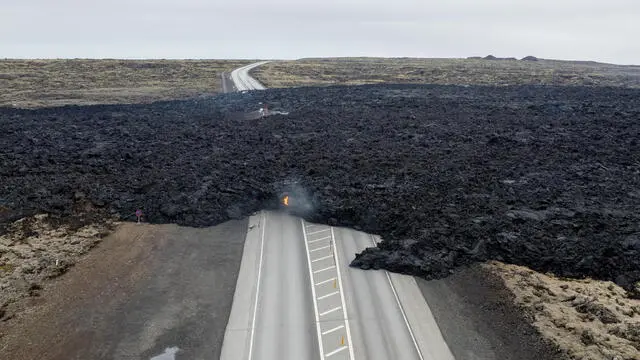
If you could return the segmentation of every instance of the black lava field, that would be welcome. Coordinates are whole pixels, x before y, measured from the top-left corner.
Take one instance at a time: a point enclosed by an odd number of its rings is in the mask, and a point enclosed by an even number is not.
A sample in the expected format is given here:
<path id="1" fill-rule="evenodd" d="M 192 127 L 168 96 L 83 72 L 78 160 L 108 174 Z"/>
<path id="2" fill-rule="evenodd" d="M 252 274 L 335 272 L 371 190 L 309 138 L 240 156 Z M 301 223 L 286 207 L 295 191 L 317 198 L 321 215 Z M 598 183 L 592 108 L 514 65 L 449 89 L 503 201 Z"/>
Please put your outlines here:
<path id="1" fill-rule="evenodd" d="M 629 289 L 640 279 L 640 89 L 524 86 L 514 87 L 480 87 L 405 85 L 370 86 L 289 89 L 227 94 L 209 98 L 141 105 L 69 107 L 34 110 L 0 109 L 0 222 L 5 224 L 22 216 L 45 212 L 72 219 L 80 209 L 109 213 L 133 220 L 135 209 L 142 208 L 147 221 L 195 226 L 213 225 L 263 209 L 278 209 L 281 195 L 290 194 L 292 212 L 314 221 L 355 228 L 382 235 L 385 242 L 356 256 L 351 266 L 380 268 L 432 278 L 445 276 L 458 266 L 491 258 L 569 277 L 591 277 L 612 280 Z M 241 114 L 258 110 L 260 101 L 289 114 L 256 119 Z"/>

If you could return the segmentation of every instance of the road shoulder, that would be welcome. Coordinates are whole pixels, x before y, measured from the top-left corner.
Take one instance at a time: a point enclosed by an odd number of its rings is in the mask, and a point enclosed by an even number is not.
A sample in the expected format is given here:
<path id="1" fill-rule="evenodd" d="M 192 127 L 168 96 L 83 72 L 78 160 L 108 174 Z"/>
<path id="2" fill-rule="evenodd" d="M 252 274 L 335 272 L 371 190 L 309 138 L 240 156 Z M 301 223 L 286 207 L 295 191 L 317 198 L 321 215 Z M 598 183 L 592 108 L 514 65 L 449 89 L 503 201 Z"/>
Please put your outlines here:
<path id="1" fill-rule="evenodd" d="M 512 301 L 513 296 L 505 287 L 501 280 L 478 265 L 462 269 L 444 279 L 428 281 L 416 278 L 417 283 L 435 318 L 445 339 L 457 360 L 557 360 L 561 358 L 552 345 L 544 341 L 523 313 Z"/>
<path id="2" fill-rule="evenodd" d="M 422 295 L 420 290 L 414 277 L 395 273 L 388 273 L 390 281 L 401 305 L 405 316 L 417 346 L 425 359 L 454 360 L 451 350 L 445 340 L 428 304 Z"/>
<path id="3" fill-rule="evenodd" d="M 230 313 L 224 336 L 220 360 L 244 359 L 247 358 L 250 338 L 250 333 L 253 326 L 255 299 L 257 295 L 257 276 L 260 264 L 261 248 L 261 243 L 264 226 L 264 221 L 267 217 L 263 212 L 250 217 L 246 240 L 245 241 L 241 263 Z"/>
<path id="4" fill-rule="evenodd" d="M 525 267 L 493 261 L 483 264 L 483 268 L 499 277 L 514 296 L 514 303 L 532 318 L 533 324 L 543 336 L 557 346 L 570 359 L 640 359 L 640 354 L 640 306 L 640 300 L 634 298 L 623 289 L 612 282 L 590 279 L 573 279 L 557 277 L 550 273 L 540 273 Z"/>
<path id="5" fill-rule="evenodd" d="M 218 358 L 231 306 L 247 228 L 247 220 L 229 221 L 211 228 L 190 228 L 173 225 L 123 224 L 63 277 L 46 285 L 42 292 L 40 303 L 32 307 L 13 323 L 0 344 L 0 353 L 8 359 L 17 360 L 37 359 L 46 360 L 99 359 L 149 359 L 170 349 L 185 358 Z"/>

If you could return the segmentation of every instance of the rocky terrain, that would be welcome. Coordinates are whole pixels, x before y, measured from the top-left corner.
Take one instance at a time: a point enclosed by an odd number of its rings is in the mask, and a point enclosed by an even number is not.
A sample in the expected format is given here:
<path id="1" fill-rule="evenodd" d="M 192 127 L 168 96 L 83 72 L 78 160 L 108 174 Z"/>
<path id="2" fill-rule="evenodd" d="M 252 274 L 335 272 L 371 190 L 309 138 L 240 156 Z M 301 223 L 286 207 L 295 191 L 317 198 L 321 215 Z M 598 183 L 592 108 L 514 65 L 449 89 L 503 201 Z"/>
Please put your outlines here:
<path id="1" fill-rule="evenodd" d="M 232 218 L 240 218 L 262 208 L 277 208 L 284 191 L 292 196 L 292 211 L 309 219 L 383 235 L 383 243 L 356 256 L 352 265 L 364 268 L 382 268 L 429 278 L 442 277 L 458 266 L 493 259 L 565 276 L 611 280 L 632 292 L 640 276 L 640 122 L 640 89 L 533 86 L 490 87 L 421 85 L 384 85 L 374 86 L 289 89 L 221 95 L 214 98 L 139 105 L 86 106 L 32 110 L 0 109 L 0 222 L 6 225 L 24 216 L 45 213 L 72 218 L 79 206 L 106 212 L 133 221 L 135 209 L 142 208 L 148 221 L 196 226 L 213 225 Z M 251 120 L 238 115 L 257 110 L 260 102 L 270 104 L 270 109 L 289 113 Z"/>
<path id="2" fill-rule="evenodd" d="M 50 217 L 46 214 L 41 214 L 21 219 L 10 224 L 6 232 L 0 236 L 0 320 L 5 321 L 12 317 L 25 303 L 19 300 L 26 299 L 38 299 L 44 281 L 57 277 L 65 273 L 67 269 L 74 265 L 80 256 L 86 253 L 100 242 L 102 238 L 108 234 L 112 227 L 111 219 L 101 218 L 78 214 L 72 219 L 62 219 Z"/>
<path id="3" fill-rule="evenodd" d="M 551 340 L 570 359 L 590 360 L 627 359 L 640 359 L 640 300 L 626 298 L 624 290 L 611 282 L 558 278 L 552 275 L 537 273 L 524 267 L 493 262 L 489 262 L 485 267 L 502 278 L 507 287 L 515 296 L 515 303 L 522 307 L 527 315 L 533 317 L 533 324 L 544 337 Z"/>
<path id="4" fill-rule="evenodd" d="M 155 101 L 194 98 L 204 95 L 210 95 L 222 92 L 221 81 L 221 74 L 250 63 L 250 60 L 131 60 L 109 59 L 0 59 L 0 106 L 31 108 L 70 105 L 133 103 L 147 103 Z"/>
<path id="5" fill-rule="evenodd" d="M 539 59 L 533 56 L 528 56 L 519 60 L 512 58 L 500 58 L 490 55 L 485 57 L 474 57 L 466 59 L 426 58 L 309 58 L 297 60 L 271 62 L 251 70 L 253 75 L 269 88 L 304 86 L 349 85 L 388 83 L 401 84 L 410 84 L 501 85 L 550 85 L 640 87 L 640 66 L 628 65 L 617 65 L 587 61 L 570 61 Z"/>

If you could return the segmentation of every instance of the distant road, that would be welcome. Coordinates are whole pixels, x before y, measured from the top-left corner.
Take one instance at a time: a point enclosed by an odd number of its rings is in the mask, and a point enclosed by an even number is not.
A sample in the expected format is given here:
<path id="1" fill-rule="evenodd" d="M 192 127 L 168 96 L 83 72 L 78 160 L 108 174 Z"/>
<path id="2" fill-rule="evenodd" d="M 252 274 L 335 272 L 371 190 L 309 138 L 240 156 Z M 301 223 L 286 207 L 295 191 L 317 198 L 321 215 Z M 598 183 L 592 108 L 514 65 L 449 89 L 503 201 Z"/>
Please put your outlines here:
<path id="1" fill-rule="evenodd" d="M 237 91 L 254 90 L 264 90 L 265 88 L 260 82 L 253 78 L 249 75 L 249 71 L 254 68 L 269 62 L 270 61 L 263 61 L 251 64 L 239 68 L 232 71 L 230 76 Z"/>
<path id="2" fill-rule="evenodd" d="M 384 360 L 389 359 L 454 360 L 413 278 L 381 271 L 365 271 L 347 266 L 354 254 L 374 244 L 374 238 L 368 234 L 348 229 L 310 223 L 280 212 L 262 212 L 251 217 L 233 304 L 223 343 L 221 360 L 262 360 L 289 359 L 350 360 L 357 359 Z"/>

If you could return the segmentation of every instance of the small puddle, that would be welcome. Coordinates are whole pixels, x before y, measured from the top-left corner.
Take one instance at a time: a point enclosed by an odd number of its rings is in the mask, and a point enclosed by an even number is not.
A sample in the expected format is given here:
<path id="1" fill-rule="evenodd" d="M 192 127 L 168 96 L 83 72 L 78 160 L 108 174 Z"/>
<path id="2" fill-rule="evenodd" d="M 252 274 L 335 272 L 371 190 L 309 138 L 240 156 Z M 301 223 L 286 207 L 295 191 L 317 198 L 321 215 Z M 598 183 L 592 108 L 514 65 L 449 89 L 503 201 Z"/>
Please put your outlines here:
<path id="1" fill-rule="evenodd" d="M 172 347 L 170 348 L 166 348 L 164 352 L 164 353 L 161 354 L 153 357 L 149 360 L 175 360 L 175 356 L 176 354 L 180 349 L 177 347 Z"/>

